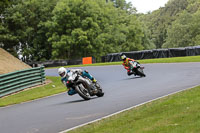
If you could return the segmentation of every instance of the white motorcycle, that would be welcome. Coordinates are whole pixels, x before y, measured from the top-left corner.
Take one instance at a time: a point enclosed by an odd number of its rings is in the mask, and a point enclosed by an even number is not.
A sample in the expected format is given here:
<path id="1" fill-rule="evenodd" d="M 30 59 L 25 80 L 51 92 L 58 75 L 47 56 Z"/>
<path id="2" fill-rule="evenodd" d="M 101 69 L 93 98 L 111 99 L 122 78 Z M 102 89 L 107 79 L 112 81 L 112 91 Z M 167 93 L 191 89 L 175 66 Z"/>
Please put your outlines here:
<path id="1" fill-rule="evenodd" d="M 103 93 L 101 86 L 96 82 L 97 83 L 93 83 L 90 79 L 86 77 L 82 77 L 80 74 L 76 73 L 69 72 L 71 73 L 67 74 L 69 75 L 68 82 L 67 81 L 67 86 L 74 88 L 75 90 L 82 98 L 86 100 L 90 100 L 92 96 L 93 96 L 97 95 L 95 96 L 102 97 L 104 95 L 104 91 Z"/>
<path id="2" fill-rule="evenodd" d="M 131 71 L 136 75 L 140 76 L 141 77 L 145 77 L 146 76 L 143 71 L 144 67 L 141 66 L 139 62 L 135 61 L 129 61 L 129 64 L 131 68 Z"/>

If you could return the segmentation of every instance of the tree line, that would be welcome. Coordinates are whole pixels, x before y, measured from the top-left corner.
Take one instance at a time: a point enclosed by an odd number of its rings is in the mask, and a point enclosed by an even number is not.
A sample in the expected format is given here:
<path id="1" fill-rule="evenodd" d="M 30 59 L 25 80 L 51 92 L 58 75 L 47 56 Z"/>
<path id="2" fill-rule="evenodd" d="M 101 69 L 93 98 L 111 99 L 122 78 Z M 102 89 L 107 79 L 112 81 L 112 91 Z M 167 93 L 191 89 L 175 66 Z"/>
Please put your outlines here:
<path id="1" fill-rule="evenodd" d="M 24 61 L 41 61 L 55 59 L 75 59 L 83 57 L 92 56 L 100 60 L 100 57 L 110 53 L 144 50 L 148 49 L 176 47 L 191 46 L 198 45 L 200 37 L 199 32 L 199 18 L 200 12 L 199 10 L 200 0 L 169 0 L 165 7 L 159 9 L 153 12 L 149 12 L 148 14 L 139 14 L 134 6 L 124 0 L 43 0 L 2 0 L 0 3 L 0 17 L 1 21 L 0 26 L 0 46 L 11 53 L 16 56 L 20 54 Z"/>
<path id="2" fill-rule="evenodd" d="M 163 7 L 158 10 L 154 11 L 154 12 L 143 15 L 140 15 L 140 19 L 147 27 L 150 31 L 150 40 L 155 44 L 156 48 L 169 48 L 184 47 L 191 46 L 200 45 L 200 0 L 169 0 L 167 4 Z"/>

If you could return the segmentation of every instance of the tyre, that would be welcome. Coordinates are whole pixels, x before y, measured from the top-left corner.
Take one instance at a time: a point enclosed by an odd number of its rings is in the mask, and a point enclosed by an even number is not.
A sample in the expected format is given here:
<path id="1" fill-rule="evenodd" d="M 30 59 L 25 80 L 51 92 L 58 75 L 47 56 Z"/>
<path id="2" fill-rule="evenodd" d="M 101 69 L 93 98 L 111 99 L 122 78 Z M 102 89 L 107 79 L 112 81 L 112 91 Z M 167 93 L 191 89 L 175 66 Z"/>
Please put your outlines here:
<path id="1" fill-rule="evenodd" d="M 103 93 L 102 89 L 98 89 L 98 94 L 97 92 L 96 96 L 100 97 L 104 96 L 104 91 Z"/>
<path id="2" fill-rule="evenodd" d="M 96 82 L 96 86 L 98 90 L 98 91 L 96 95 L 96 96 L 100 97 L 104 96 L 104 92 L 102 90 L 101 86 L 97 83 Z"/>
<path id="3" fill-rule="evenodd" d="M 141 68 L 138 68 L 137 71 L 138 75 L 142 76 L 140 77 L 145 77 L 146 76 Z"/>
<path id="4" fill-rule="evenodd" d="M 75 89 L 79 95 L 81 97 L 85 100 L 90 100 L 90 95 L 88 91 L 83 85 L 84 84 L 80 84 L 76 86 Z"/>

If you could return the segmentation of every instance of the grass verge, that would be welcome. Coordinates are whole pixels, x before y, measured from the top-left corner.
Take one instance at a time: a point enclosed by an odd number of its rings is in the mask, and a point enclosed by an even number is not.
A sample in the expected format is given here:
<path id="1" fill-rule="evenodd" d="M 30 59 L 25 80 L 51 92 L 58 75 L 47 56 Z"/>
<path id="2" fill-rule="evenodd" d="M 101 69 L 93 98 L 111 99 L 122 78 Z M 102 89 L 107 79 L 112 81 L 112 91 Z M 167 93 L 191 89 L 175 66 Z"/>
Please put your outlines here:
<path id="1" fill-rule="evenodd" d="M 175 63 L 190 62 L 200 62 L 200 56 L 187 56 L 185 57 L 180 57 L 166 58 L 162 58 L 150 59 L 136 60 L 138 61 L 142 64 L 153 63 Z M 121 65 L 122 63 L 122 61 L 118 62 L 113 62 L 97 63 L 92 64 L 80 65 L 73 65 L 63 66 L 67 68 L 68 67 L 77 67 L 92 66 L 98 66 L 113 65 Z M 57 67 L 50 67 L 48 68 L 47 69 L 55 68 L 59 68 Z"/>
<path id="2" fill-rule="evenodd" d="M 200 132 L 200 116 L 199 112 L 200 108 L 200 86 L 187 90 L 152 102 L 135 108 L 102 120 L 68 132 L 70 133 L 195 133 Z"/>
<path id="3" fill-rule="evenodd" d="M 22 91 L 18 93 L 1 98 L 0 99 L 0 107 L 14 104 L 18 104 L 19 103 L 28 101 L 44 97 L 60 93 L 66 91 L 66 87 L 62 84 L 59 77 L 47 77 L 46 76 L 47 80 L 51 80 L 52 82 L 44 86 L 39 87 L 26 90 Z"/>
<path id="4" fill-rule="evenodd" d="M 145 64 L 148 63 L 175 63 L 190 62 L 200 62 L 200 56 L 187 56 L 185 57 L 179 57 L 169 58 L 165 58 L 151 59 L 140 60 L 140 62 Z"/>

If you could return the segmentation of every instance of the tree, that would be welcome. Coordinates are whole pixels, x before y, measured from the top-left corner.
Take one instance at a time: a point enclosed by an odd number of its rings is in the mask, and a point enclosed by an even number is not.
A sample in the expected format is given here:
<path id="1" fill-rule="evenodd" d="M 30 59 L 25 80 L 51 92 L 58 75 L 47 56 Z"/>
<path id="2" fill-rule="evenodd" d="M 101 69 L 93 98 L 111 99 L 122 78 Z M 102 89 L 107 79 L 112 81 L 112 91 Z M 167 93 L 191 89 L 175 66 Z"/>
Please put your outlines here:
<path id="1" fill-rule="evenodd" d="M 51 47 L 52 46 L 47 43 L 46 33 L 48 29 L 45 29 L 43 26 L 45 21 L 47 21 L 51 15 L 51 11 L 55 4 L 56 4 L 56 0 L 52 1 L 52 0 L 47 1 L 39 0 L 32 0 L 28 1 L 21 1 L 17 2 L 15 6 L 9 7 L 6 9 L 6 13 L 4 15 L 4 26 L 6 30 L 6 34 L 3 35 L 5 36 L 7 33 L 7 36 L 12 36 L 9 38 L 2 43 L 6 46 L 10 45 L 14 43 L 14 45 L 16 49 L 16 51 L 20 51 L 24 58 L 24 60 L 35 60 L 50 59 L 51 57 Z"/>
<path id="2" fill-rule="evenodd" d="M 98 1 L 88 0 L 83 1 L 81 0 L 76 0 L 72 2 L 71 0 L 61 0 L 57 5 L 53 11 L 53 15 L 52 20 L 46 23 L 51 32 L 48 32 L 49 37 L 48 42 L 52 43 L 53 49 L 53 58 L 77 58 L 83 56 L 93 56 L 97 58 L 108 53 L 115 52 L 119 52 L 123 50 L 127 51 L 132 50 L 140 50 L 144 48 L 141 44 L 141 39 L 143 35 L 139 22 L 136 18 L 136 16 L 127 14 L 127 12 L 118 8 L 114 8 L 111 3 L 106 3 L 105 1 L 99 0 Z"/>
<path id="3" fill-rule="evenodd" d="M 183 47 L 199 45 L 200 43 L 199 39 L 200 31 L 200 23 L 199 25 L 200 17 L 200 11 L 199 9 L 196 13 L 192 14 L 186 11 L 180 14 L 180 16 L 176 21 L 172 23 L 172 25 L 168 30 L 168 35 L 166 43 L 162 46 L 165 48 L 176 47 Z"/>
<path id="4" fill-rule="evenodd" d="M 150 37 L 151 41 L 155 44 L 156 48 L 162 48 L 162 45 L 166 42 L 167 34 L 168 30 L 167 32 L 168 27 L 170 27 L 173 21 L 174 21 L 178 18 L 179 14 L 180 13 L 187 8 L 188 4 L 187 0 L 169 0 L 165 7 L 164 7 L 152 12 L 153 13 L 142 15 L 140 16 L 140 20 L 145 24 L 150 31 Z"/>
<path id="5" fill-rule="evenodd" d="M 6 7 L 3 16 L 3 22 L 0 26 L 0 32 L 3 33 L 0 37 L 1 41 L 0 46 L 9 49 L 13 48 L 15 52 L 20 52 L 24 61 L 36 61 L 54 59 L 70 59 L 79 58 L 85 56 L 93 56 L 99 59 L 102 56 L 108 53 L 126 51 L 141 50 L 150 46 L 147 32 L 148 33 L 137 18 L 137 16 L 134 12 L 134 8 L 129 7 L 129 4 L 126 4 L 124 0 L 115 1 L 118 7 L 113 6 L 113 2 L 102 0 L 50 0 L 18 0 L 11 6 Z M 148 42 L 149 44 L 144 44 L 144 42 Z"/>
<path id="6" fill-rule="evenodd" d="M 17 50 L 16 44 L 17 42 L 15 41 L 16 39 L 13 35 L 9 34 L 8 26 L 6 25 L 5 20 L 5 12 L 6 14 L 5 10 L 9 7 L 11 6 L 19 0 L 14 1 L 12 0 L 1 0 L 0 3 L 0 47 L 5 49 L 15 56 L 17 57 L 17 52 L 16 48 Z"/>

